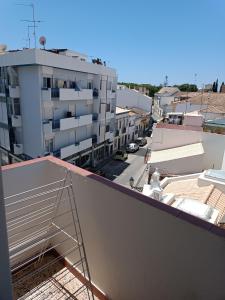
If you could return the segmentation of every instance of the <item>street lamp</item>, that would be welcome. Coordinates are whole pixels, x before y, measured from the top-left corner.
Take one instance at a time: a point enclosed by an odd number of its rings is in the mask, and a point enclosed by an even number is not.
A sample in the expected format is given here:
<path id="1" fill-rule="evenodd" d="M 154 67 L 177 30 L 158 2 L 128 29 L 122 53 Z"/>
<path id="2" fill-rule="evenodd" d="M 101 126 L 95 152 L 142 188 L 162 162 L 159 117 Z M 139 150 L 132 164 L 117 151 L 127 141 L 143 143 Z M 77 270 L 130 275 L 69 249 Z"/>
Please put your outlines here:
<path id="1" fill-rule="evenodd" d="M 134 178 L 131 176 L 129 180 L 130 187 L 133 189 L 134 187 Z"/>

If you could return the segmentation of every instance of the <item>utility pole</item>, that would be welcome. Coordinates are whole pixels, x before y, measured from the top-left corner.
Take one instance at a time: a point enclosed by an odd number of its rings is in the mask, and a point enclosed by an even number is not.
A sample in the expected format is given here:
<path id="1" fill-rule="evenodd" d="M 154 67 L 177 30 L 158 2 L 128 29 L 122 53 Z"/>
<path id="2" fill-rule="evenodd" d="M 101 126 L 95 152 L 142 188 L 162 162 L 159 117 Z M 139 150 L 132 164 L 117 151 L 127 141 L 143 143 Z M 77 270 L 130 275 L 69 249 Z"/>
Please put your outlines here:
<path id="1" fill-rule="evenodd" d="M 9 257 L 8 240 L 6 223 L 5 208 L 2 177 L 1 160 L 1 153 L 0 155 L 0 267 L 0 298 L 3 299 L 11 300 L 13 299 L 12 290 L 11 273 L 10 268 Z"/>

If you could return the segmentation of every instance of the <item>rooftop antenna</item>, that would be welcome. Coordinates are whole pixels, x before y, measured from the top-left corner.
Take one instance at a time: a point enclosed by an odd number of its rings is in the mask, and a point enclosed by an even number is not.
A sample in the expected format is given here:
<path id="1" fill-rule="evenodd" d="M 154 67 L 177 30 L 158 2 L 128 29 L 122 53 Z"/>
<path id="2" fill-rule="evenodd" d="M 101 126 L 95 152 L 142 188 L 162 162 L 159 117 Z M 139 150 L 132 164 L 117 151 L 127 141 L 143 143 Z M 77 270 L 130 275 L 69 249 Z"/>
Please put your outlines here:
<path id="1" fill-rule="evenodd" d="M 164 86 L 167 87 L 168 85 L 168 75 L 165 76 Z"/>
<path id="2" fill-rule="evenodd" d="M 19 3 L 15 5 L 26 6 L 27 6 L 32 8 L 32 20 L 20 20 L 23 22 L 33 23 L 32 24 L 30 27 L 34 28 L 33 29 L 34 42 L 34 46 L 36 49 L 36 33 L 37 23 L 38 23 L 42 22 L 40 20 L 36 20 L 35 17 L 35 10 L 34 5 L 33 3 L 27 4 L 26 4 Z"/>

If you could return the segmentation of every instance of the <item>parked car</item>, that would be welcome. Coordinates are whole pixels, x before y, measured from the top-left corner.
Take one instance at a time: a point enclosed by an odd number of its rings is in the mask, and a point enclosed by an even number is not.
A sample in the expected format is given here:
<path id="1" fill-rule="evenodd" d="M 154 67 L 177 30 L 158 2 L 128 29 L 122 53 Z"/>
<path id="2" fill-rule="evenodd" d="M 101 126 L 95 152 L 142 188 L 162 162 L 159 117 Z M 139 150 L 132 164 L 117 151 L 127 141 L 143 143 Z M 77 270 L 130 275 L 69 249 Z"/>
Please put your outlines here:
<path id="1" fill-rule="evenodd" d="M 115 160 L 119 160 L 124 161 L 128 158 L 128 155 L 126 151 L 122 150 L 118 150 L 118 152 L 117 150 L 113 157 Z"/>
<path id="2" fill-rule="evenodd" d="M 134 153 L 135 152 L 139 150 L 139 146 L 135 143 L 131 143 L 127 145 L 126 150 L 128 152 Z"/>
<path id="3" fill-rule="evenodd" d="M 135 142 L 137 144 L 140 146 L 143 146 L 147 144 L 147 139 L 143 137 L 138 137 Z"/>

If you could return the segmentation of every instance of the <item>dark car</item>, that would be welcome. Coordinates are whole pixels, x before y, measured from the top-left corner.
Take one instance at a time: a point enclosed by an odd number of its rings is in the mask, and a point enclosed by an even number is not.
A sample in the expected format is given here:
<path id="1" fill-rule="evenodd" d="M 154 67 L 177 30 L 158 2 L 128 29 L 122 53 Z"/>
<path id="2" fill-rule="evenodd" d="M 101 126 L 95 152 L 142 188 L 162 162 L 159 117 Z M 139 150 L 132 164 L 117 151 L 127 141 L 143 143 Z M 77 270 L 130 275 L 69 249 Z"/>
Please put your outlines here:
<path id="1" fill-rule="evenodd" d="M 143 137 L 138 137 L 135 142 L 137 144 L 140 146 L 145 146 L 147 143 L 147 139 Z"/>

